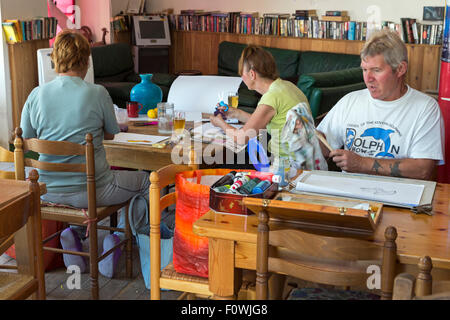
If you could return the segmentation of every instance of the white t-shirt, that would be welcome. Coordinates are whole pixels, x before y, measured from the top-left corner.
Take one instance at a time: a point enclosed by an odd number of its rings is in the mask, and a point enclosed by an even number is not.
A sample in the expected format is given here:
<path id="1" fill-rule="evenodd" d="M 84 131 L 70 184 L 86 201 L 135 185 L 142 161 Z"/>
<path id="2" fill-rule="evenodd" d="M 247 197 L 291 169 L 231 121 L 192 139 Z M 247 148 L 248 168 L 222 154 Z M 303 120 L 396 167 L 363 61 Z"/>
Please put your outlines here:
<path id="1" fill-rule="evenodd" d="M 408 86 L 407 92 L 400 98 L 394 101 L 384 101 L 372 98 L 367 88 L 349 93 L 343 97 L 330 111 L 319 125 L 317 129 L 325 134 L 328 141 L 334 149 L 341 148 L 352 151 L 361 156 L 368 157 L 393 158 L 419 158 L 439 160 L 443 160 L 444 127 L 440 109 L 436 101 L 430 97 Z"/>

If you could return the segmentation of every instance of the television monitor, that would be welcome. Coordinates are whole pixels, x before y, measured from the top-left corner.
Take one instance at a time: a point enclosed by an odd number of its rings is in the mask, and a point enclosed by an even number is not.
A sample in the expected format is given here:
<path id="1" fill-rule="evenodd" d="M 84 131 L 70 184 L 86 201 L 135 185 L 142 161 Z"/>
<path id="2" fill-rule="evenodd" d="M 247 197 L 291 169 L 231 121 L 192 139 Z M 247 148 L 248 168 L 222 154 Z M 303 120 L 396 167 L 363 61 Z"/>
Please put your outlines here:
<path id="1" fill-rule="evenodd" d="M 137 46 L 170 46 L 171 43 L 170 38 L 168 19 L 166 16 L 134 16 L 134 28 L 136 43 Z"/>
<path id="2" fill-rule="evenodd" d="M 55 67 L 51 58 L 51 53 L 54 48 L 45 48 L 37 50 L 38 73 L 39 85 L 42 85 L 52 80 L 58 75 L 55 70 Z M 92 57 L 91 55 L 89 58 L 89 64 L 88 71 L 84 80 L 91 83 L 94 83 L 94 75 Z"/>

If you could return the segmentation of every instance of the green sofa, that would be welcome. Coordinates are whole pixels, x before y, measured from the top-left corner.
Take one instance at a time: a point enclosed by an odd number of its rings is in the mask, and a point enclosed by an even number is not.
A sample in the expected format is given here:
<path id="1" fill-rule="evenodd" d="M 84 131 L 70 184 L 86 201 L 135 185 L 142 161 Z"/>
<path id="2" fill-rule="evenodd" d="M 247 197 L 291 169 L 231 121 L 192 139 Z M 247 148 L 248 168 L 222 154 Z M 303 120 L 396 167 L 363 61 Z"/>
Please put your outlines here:
<path id="1" fill-rule="evenodd" d="M 264 47 L 274 56 L 280 77 L 297 85 L 307 96 L 314 118 L 330 110 L 339 99 L 349 92 L 365 88 L 362 75 L 359 55 L 355 55 L 308 51 L 301 51 Z M 139 75 L 134 72 L 133 60 L 130 45 L 121 43 L 91 48 L 94 68 L 94 82 L 105 86 L 111 96 L 114 103 L 120 107 L 124 107 L 130 96 L 130 92 L 133 86 L 140 81 Z M 224 41 L 219 44 L 218 67 L 218 76 L 238 76 L 238 62 L 242 52 L 247 45 Z M 255 91 L 251 90 L 242 82 L 239 89 L 239 108 L 252 113 L 256 107 L 261 95 Z M 156 84 L 163 90 L 163 101 L 167 101 L 168 93 L 173 82 L 177 76 L 172 74 L 155 73 L 151 81 Z"/>
<path id="2" fill-rule="evenodd" d="M 126 108 L 126 102 L 130 100 L 130 91 L 135 85 L 141 81 L 139 75 L 134 72 L 134 64 L 130 45 L 123 43 L 113 44 L 91 48 L 94 70 L 94 82 L 105 87 L 116 105 L 122 108 Z M 163 100 L 166 102 L 170 86 L 177 76 L 166 74 L 160 74 L 156 73 L 151 80 L 159 85 L 163 92 Z"/>
<path id="3" fill-rule="evenodd" d="M 355 55 L 341 54 L 324 52 L 302 51 L 264 47 L 268 51 L 273 55 L 281 78 L 288 80 L 296 84 L 306 95 L 310 104 L 314 118 L 330 110 L 339 99 L 349 92 L 365 88 L 362 76 L 362 71 L 360 67 L 360 55 Z M 218 75 L 233 76 L 238 76 L 238 62 L 241 54 L 246 45 L 224 41 L 219 44 L 218 71 Z M 248 89 L 242 81 L 239 91 L 239 108 L 248 112 L 252 112 L 260 99 L 261 95 L 254 91 Z"/>

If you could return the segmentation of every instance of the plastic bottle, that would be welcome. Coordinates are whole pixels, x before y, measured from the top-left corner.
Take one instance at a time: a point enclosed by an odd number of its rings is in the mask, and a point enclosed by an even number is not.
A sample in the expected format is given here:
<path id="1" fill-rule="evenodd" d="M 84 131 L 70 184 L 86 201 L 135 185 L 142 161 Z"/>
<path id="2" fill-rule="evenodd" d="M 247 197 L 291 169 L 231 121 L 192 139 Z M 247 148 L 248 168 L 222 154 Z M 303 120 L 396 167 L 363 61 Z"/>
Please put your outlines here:
<path id="1" fill-rule="evenodd" d="M 255 186 L 251 192 L 251 194 L 257 194 L 262 193 L 267 189 L 270 187 L 271 183 L 269 180 L 262 180 Z"/>
<path id="2" fill-rule="evenodd" d="M 234 180 L 234 183 L 230 186 L 230 190 L 236 190 L 251 180 L 249 176 L 247 175 L 242 175 Z"/>
<path id="3" fill-rule="evenodd" d="M 214 191 L 222 193 L 229 193 L 230 189 L 229 190 L 229 185 L 228 188 L 225 184 L 224 186 L 220 186 L 213 189 Z"/>
<path id="4" fill-rule="evenodd" d="M 212 189 L 228 184 L 232 184 L 236 174 L 236 171 L 232 171 L 225 175 L 217 181 L 211 186 Z"/>
<path id="5" fill-rule="evenodd" d="M 241 193 L 242 194 L 251 194 L 251 193 L 253 189 L 261 180 L 258 178 L 254 178 L 245 184 L 240 187 L 237 191 Z"/>

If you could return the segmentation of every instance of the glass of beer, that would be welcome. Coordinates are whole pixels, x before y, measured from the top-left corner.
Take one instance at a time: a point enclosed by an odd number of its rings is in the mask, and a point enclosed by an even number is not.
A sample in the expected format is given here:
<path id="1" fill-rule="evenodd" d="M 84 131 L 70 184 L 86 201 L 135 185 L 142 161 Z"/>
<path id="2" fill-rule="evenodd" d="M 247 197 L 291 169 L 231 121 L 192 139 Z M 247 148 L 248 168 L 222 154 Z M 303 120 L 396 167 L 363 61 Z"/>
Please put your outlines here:
<path id="1" fill-rule="evenodd" d="M 237 108 L 238 106 L 238 93 L 236 92 L 229 92 L 228 95 L 228 104 L 230 107 Z"/>
<path id="2" fill-rule="evenodd" d="M 174 112 L 173 127 L 174 131 L 177 136 L 179 136 L 183 134 L 185 127 L 185 112 L 183 111 L 176 111 Z"/>

